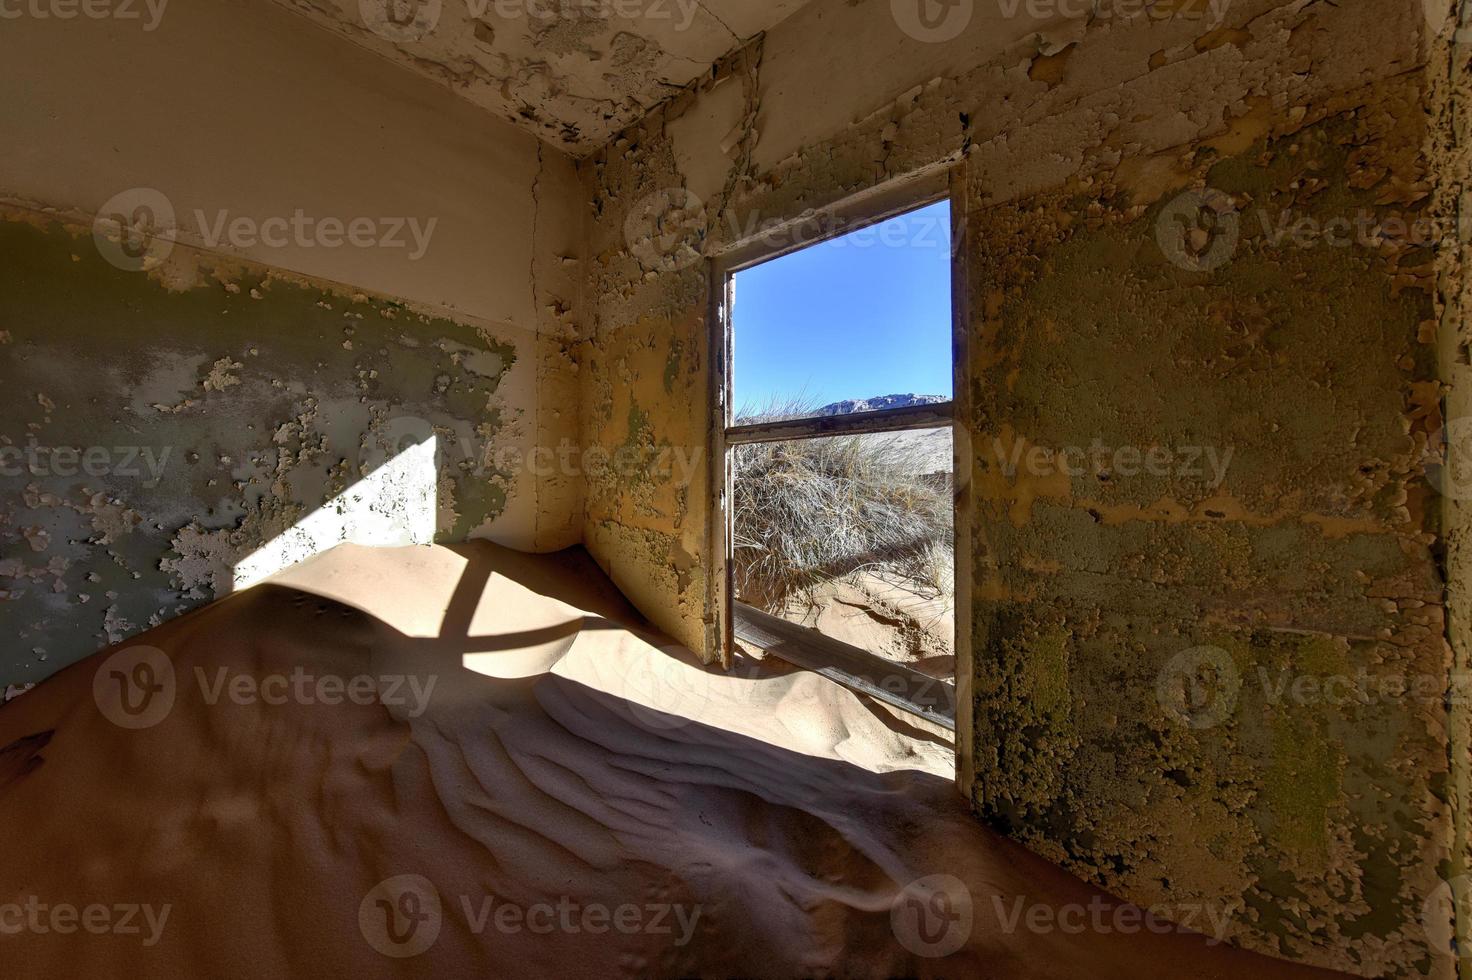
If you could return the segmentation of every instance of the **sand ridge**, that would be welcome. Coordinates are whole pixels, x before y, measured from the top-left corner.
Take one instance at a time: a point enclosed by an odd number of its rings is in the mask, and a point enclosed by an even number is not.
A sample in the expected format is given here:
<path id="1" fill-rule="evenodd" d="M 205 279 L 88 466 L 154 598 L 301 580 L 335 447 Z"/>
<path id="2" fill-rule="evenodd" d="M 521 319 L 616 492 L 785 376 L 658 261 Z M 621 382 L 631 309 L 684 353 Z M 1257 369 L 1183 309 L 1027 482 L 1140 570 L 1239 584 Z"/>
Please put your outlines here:
<path id="1" fill-rule="evenodd" d="M 1319 975 L 1172 930 L 1159 936 L 1118 916 L 1114 901 L 977 823 L 949 782 L 950 748 L 818 676 L 748 664 L 735 677 L 710 672 L 648 629 L 582 552 L 533 559 L 485 544 L 390 551 L 345 547 L 66 670 L 0 710 L 0 955 L 17 976 L 719 976 L 1210 977 Z M 138 931 L 58 931 L 55 909 L 132 906 Z"/>

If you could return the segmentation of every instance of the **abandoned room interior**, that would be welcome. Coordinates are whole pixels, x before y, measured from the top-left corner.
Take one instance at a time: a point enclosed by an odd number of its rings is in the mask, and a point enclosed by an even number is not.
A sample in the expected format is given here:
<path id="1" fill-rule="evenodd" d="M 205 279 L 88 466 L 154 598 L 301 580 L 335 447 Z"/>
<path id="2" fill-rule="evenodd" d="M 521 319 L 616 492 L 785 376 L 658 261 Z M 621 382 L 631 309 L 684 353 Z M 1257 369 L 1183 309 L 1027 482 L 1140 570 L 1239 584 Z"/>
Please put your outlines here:
<path id="1" fill-rule="evenodd" d="M 1291 977 L 1472 978 L 1472 260 L 1472 12 L 1459 0 L 0 0 L 0 963 L 6 976 Z"/>

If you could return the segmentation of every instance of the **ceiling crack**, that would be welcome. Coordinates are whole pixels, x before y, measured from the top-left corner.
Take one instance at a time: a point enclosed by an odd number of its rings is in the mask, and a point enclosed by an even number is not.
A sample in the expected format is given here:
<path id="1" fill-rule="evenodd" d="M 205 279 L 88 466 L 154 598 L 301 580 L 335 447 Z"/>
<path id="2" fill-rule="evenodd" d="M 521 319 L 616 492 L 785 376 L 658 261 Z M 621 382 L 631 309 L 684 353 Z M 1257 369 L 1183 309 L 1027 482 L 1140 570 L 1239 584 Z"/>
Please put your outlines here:
<path id="1" fill-rule="evenodd" d="M 742 43 L 744 39 L 739 36 L 723 19 L 707 7 L 704 0 L 696 0 L 697 6 L 720 25 L 723 29 L 727 31 L 738 45 Z"/>

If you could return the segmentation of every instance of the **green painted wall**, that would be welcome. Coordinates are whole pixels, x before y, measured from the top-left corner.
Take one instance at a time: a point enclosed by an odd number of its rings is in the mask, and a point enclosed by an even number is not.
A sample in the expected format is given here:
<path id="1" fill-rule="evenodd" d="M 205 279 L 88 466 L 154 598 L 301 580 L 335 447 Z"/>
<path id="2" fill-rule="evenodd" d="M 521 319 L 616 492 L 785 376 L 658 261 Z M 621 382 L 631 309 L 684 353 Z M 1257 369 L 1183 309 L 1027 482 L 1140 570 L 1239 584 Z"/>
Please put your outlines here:
<path id="1" fill-rule="evenodd" d="M 513 461 L 501 388 L 519 353 L 515 346 L 475 326 L 417 314 L 404 306 L 244 265 L 196 266 L 185 277 L 125 271 L 105 262 L 89 235 L 17 214 L 0 221 L 0 549 L 0 628 L 7 640 L 0 662 L 0 687 L 35 682 L 76 660 L 230 590 L 232 566 L 368 476 L 418 434 L 434 433 L 439 450 L 434 524 L 441 539 L 464 540 L 505 510 Z M 390 487 L 374 505 L 390 517 L 410 504 Z"/>

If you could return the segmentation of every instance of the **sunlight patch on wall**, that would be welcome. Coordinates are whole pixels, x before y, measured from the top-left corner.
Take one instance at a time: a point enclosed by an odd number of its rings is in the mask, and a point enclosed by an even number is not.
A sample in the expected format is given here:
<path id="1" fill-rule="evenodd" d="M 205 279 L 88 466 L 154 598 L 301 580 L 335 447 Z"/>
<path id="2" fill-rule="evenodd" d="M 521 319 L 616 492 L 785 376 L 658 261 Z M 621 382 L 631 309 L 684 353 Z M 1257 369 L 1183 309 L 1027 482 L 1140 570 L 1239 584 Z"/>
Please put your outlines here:
<path id="1" fill-rule="evenodd" d="M 246 589 L 291 566 L 345 543 L 371 547 L 398 547 L 433 544 L 437 528 L 437 441 L 432 435 L 425 441 L 410 447 L 235 566 L 233 575 L 235 591 Z"/>

